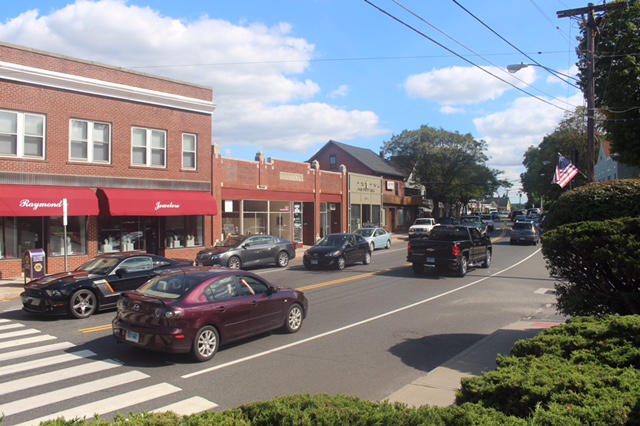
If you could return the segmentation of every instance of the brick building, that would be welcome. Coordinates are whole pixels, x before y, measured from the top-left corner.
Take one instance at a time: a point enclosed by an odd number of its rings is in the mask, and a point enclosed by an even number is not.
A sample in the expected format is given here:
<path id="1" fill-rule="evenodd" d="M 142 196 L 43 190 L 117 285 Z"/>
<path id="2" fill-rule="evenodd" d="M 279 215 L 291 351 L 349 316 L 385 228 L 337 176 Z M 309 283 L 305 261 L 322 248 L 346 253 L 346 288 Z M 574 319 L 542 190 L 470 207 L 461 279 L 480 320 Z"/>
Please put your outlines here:
<path id="1" fill-rule="evenodd" d="M 320 170 L 317 162 L 306 163 L 267 158 L 260 152 L 256 154 L 255 162 L 221 157 L 218 145 L 213 146 L 212 167 L 213 197 L 219 201 L 220 214 L 214 218 L 214 239 L 221 239 L 228 233 L 262 233 L 274 235 L 310 246 L 319 238 L 329 233 L 346 232 L 347 224 L 346 219 L 347 179 L 344 167 L 331 171 Z"/>
<path id="2" fill-rule="evenodd" d="M 47 256 L 47 273 L 73 269 L 99 253 L 126 250 L 141 250 L 177 258 L 193 259 L 198 249 L 214 241 L 213 218 L 217 213 L 217 204 L 212 195 L 211 147 L 213 100 L 213 89 L 206 87 L 8 44 L 0 42 L 0 277 L 18 277 L 22 271 L 22 256 L 27 249 L 43 249 Z M 63 199 L 68 200 L 67 221 L 65 225 Z"/>
<path id="3" fill-rule="evenodd" d="M 341 167 L 345 167 L 348 175 L 348 206 L 347 210 L 348 231 L 354 231 L 361 226 L 380 226 L 391 232 L 401 229 L 407 229 L 418 215 L 419 209 L 423 204 L 422 197 L 409 196 L 405 194 L 405 183 L 406 177 L 392 166 L 380 156 L 368 149 L 356 147 L 330 140 L 308 161 L 312 162 L 317 161 L 321 170 L 336 170 Z"/>

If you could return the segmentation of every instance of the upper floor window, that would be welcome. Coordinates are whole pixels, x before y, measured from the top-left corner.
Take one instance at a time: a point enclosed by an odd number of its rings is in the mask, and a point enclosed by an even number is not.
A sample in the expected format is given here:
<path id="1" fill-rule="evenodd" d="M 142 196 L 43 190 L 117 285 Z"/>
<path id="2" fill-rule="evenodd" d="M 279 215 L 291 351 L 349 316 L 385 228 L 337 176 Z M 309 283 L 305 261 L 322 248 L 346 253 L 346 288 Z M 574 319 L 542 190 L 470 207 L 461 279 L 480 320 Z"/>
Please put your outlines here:
<path id="1" fill-rule="evenodd" d="M 196 165 L 197 142 L 196 135 L 190 134 L 183 134 L 182 139 L 182 165 L 183 169 L 196 169 L 197 163 Z"/>
<path id="2" fill-rule="evenodd" d="M 337 169 L 337 158 L 335 154 L 331 154 L 329 158 L 329 168 L 332 169 Z"/>
<path id="3" fill-rule="evenodd" d="M 132 130 L 132 165 L 146 166 L 151 167 L 166 167 L 166 132 L 159 130 L 134 127 Z"/>
<path id="4" fill-rule="evenodd" d="M 45 117 L 42 115 L 18 112 L 0 110 L 0 156 L 9 156 L 25 158 L 36 158 L 43 159 L 45 150 L 45 140 L 44 136 L 45 124 Z"/>
<path id="5" fill-rule="evenodd" d="M 75 161 L 81 161 L 101 163 L 110 163 L 111 137 L 111 129 L 109 124 L 103 123 L 72 119 L 70 123 L 70 160 Z"/>

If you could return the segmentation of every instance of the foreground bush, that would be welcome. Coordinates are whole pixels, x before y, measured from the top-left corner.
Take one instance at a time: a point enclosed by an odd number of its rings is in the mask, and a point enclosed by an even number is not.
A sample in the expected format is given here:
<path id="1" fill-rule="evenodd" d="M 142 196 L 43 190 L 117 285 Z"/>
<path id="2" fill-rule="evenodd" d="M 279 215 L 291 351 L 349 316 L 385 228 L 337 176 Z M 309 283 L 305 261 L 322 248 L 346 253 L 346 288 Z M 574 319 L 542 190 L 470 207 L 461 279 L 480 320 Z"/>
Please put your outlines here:
<path id="1" fill-rule="evenodd" d="M 562 281 L 556 283 L 557 307 L 558 311 L 568 316 L 582 316 L 586 315 L 601 316 L 609 314 L 630 315 L 640 314 L 640 268 L 637 263 L 640 256 L 640 218 L 625 218 L 595 222 L 582 222 L 565 225 L 544 234 L 542 252 L 547 262 L 547 267 L 551 275 L 562 277 Z"/>
<path id="2" fill-rule="evenodd" d="M 596 182 L 566 192 L 554 202 L 544 222 L 545 230 L 550 230 L 566 224 L 587 221 L 598 221 L 626 217 L 640 217 L 640 179 L 621 179 L 612 181 Z"/>

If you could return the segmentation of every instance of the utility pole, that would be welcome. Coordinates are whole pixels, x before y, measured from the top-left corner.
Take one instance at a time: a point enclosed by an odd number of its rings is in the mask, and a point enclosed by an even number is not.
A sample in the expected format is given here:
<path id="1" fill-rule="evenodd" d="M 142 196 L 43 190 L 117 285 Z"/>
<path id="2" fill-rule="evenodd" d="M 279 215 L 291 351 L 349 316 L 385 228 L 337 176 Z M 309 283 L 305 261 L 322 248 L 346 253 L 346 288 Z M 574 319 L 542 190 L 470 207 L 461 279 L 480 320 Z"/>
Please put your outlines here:
<path id="1" fill-rule="evenodd" d="M 586 87 L 587 109 L 587 182 L 590 183 L 594 181 L 595 158 L 595 123 L 594 119 L 595 105 L 595 84 L 594 80 L 595 60 L 595 37 L 596 29 L 598 24 L 594 15 L 598 12 L 605 12 L 620 9 L 626 7 L 626 3 L 612 3 L 595 6 L 590 2 L 587 7 L 575 9 L 559 11 L 557 13 L 558 18 L 571 17 L 581 15 L 586 29 L 587 63 L 587 82 Z"/>

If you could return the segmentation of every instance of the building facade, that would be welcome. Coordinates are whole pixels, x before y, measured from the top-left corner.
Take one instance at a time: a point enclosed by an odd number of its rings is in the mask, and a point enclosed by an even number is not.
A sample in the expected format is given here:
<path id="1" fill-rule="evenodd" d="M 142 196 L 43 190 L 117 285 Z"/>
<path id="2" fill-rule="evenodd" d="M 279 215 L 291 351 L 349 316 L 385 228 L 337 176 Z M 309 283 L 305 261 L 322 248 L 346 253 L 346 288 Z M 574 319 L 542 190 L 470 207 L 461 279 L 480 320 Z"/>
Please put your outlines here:
<path id="1" fill-rule="evenodd" d="M 118 251 L 141 250 L 170 257 L 192 259 L 200 248 L 213 242 L 213 218 L 217 213 L 217 204 L 211 193 L 211 148 L 213 92 L 210 88 L 0 42 L 0 277 L 15 277 L 21 274 L 23 256 L 27 249 L 42 249 L 47 255 L 47 273 L 71 270 L 100 253 Z"/>
<path id="2" fill-rule="evenodd" d="M 640 177 L 640 168 L 625 165 L 618 162 L 611 156 L 611 144 L 605 141 L 600 144 L 598 156 L 594 171 L 595 173 L 595 181 L 604 181 L 629 178 Z"/>

